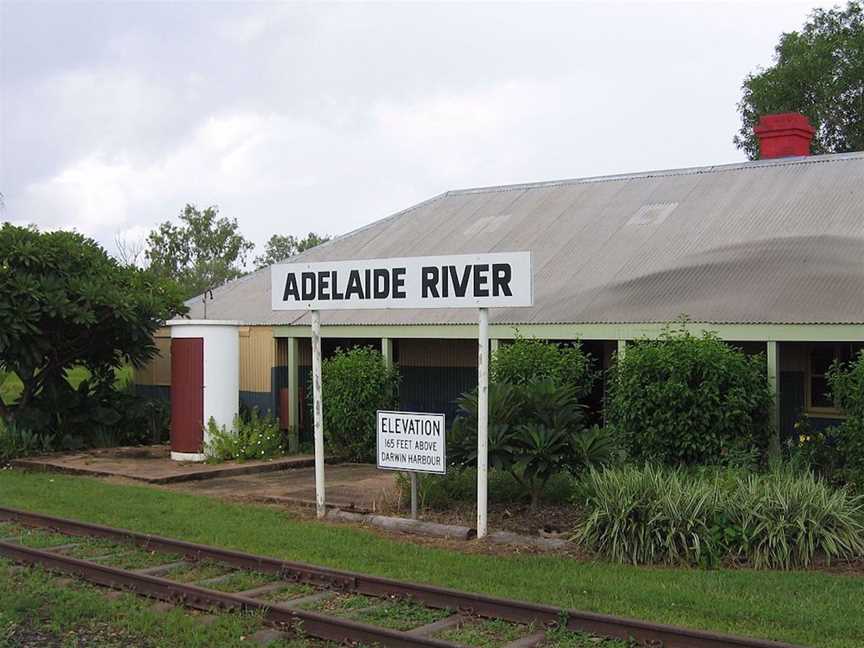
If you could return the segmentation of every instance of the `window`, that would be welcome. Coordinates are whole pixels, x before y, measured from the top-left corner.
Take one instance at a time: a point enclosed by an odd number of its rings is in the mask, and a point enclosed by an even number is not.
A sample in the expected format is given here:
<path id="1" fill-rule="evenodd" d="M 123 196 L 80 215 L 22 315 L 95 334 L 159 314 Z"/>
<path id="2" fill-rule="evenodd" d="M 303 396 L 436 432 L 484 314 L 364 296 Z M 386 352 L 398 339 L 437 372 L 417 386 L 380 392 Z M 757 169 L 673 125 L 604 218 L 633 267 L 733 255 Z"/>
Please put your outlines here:
<path id="1" fill-rule="evenodd" d="M 839 414 L 841 413 L 831 398 L 827 377 L 828 370 L 835 361 L 847 362 L 856 356 L 864 347 L 861 343 L 815 343 L 809 346 L 808 364 L 807 398 L 808 408 L 817 412 Z"/>

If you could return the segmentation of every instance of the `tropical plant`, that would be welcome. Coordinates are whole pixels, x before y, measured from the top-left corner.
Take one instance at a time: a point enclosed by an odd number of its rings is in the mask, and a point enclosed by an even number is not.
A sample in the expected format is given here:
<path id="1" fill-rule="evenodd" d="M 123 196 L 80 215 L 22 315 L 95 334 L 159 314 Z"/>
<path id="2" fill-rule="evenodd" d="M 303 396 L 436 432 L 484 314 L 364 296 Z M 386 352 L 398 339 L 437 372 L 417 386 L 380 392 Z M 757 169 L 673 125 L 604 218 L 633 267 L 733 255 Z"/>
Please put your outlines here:
<path id="1" fill-rule="evenodd" d="M 378 351 L 365 347 L 357 347 L 349 350 L 338 349 L 334 356 L 323 361 L 322 368 L 323 420 L 325 441 L 329 454 L 344 460 L 359 462 L 374 462 L 376 443 L 376 410 L 394 410 L 398 404 L 399 373 L 395 367 L 388 367 Z"/>
<path id="2" fill-rule="evenodd" d="M 13 422 L 6 424 L 0 418 L 0 464 L 13 459 L 50 452 L 54 449 L 49 435 L 35 433 Z"/>
<path id="3" fill-rule="evenodd" d="M 776 470 L 764 475 L 742 476 L 732 497 L 724 503 L 729 509 L 729 516 L 740 530 L 741 542 L 737 549 L 738 556 L 746 558 L 754 567 L 785 569 L 810 566 L 818 556 L 828 562 L 835 559 L 856 558 L 864 557 L 864 498 L 851 496 L 845 489 L 836 489 L 809 473 L 799 473 L 788 470 Z"/>
<path id="4" fill-rule="evenodd" d="M 816 559 L 827 560 L 864 557 L 864 498 L 853 496 L 844 489 L 837 489 L 808 473 L 801 473 L 782 466 L 764 474 L 728 469 L 718 469 L 695 472 L 644 465 L 588 472 L 577 491 L 576 502 L 584 508 L 584 516 L 575 528 L 574 539 L 583 546 L 610 560 L 638 564 L 674 564 L 713 565 L 723 560 L 733 560 L 761 568 L 789 569 L 810 566 Z"/>
<path id="5" fill-rule="evenodd" d="M 578 471 L 586 465 L 585 461 L 597 460 L 600 464 L 607 460 L 596 455 L 592 458 L 580 451 L 576 440 L 585 432 L 583 408 L 576 400 L 576 387 L 546 381 L 531 384 L 513 385 L 502 383 L 491 383 L 489 391 L 488 463 L 493 468 L 510 473 L 530 499 L 532 508 L 536 507 L 550 479 L 555 475 L 567 471 Z M 448 453 L 451 462 L 462 467 L 476 465 L 478 396 L 475 391 L 463 395 L 457 402 L 458 412 L 453 428 Z"/>
<path id="6" fill-rule="evenodd" d="M 587 474 L 580 492 L 587 514 L 575 530 L 574 539 L 580 544 L 613 561 L 637 564 L 698 564 L 718 552 L 710 529 L 717 512 L 717 497 L 710 481 L 689 479 L 682 471 L 668 470 L 647 465 L 643 467 L 632 466 L 602 470 L 591 470 Z"/>
<path id="7" fill-rule="evenodd" d="M 721 463 L 730 452 L 755 448 L 766 451 L 772 439 L 769 414 L 772 398 L 767 382 L 764 355 L 749 356 L 726 344 L 715 335 L 708 332 L 696 338 L 683 327 L 667 328 L 658 339 L 641 339 L 628 346 L 626 354 L 618 359 L 609 376 L 606 412 L 608 425 L 619 435 L 630 457 L 638 461 L 660 462 L 671 465 L 709 463 Z"/>

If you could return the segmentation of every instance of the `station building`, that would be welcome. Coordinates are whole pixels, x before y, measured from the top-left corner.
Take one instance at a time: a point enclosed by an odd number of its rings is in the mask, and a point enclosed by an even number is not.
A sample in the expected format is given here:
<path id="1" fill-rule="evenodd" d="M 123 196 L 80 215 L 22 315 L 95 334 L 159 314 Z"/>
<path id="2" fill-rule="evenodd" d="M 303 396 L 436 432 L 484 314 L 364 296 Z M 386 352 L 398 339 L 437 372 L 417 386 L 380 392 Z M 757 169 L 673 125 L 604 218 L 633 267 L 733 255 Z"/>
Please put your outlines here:
<path id="1" fill-rule="evenodd" d="M 534 307 L 489 310 L 492 349 L 518 335 L 556 341 L 579 340 L 603 370 L 636 338 L 657 336 L 669 323 L 684 317 L 694 334 L 707 330 L 751 353 L 764 352 L 768 379 L 776 397 L 776 420 L 781 434 L 792 435 L 796 419 L 806 413 L 815 429 L 834 424 L 843 416 L 827 395 L 826 370 L 835 359 L 848 359 L 864 347 L 864 153 L 809 156 L 812 127 L 800 114 L 766 115 L 757 128 L 763 159 L 743 163 L 450 191 L 300 254 L 289 261 L 304 262 L 530 250 L 534 258 Z M 455 411 L 454 399 L 477 384 L 476 312 L 455 310 L 341 310 L 321 312 L 324 357 L 339 348 L 362 344 L 380 348 L 386 361 L 399 364 L 402 409 L 446 413 L 449 426 Z M 188 302 L 192 319 L 240 320 L 240 403 L 276 414 L 284 425 L 303 432 L 310 429 L 308 381 L 311 370 L 311 317 L 306 311 L 271 311 L 270 270 L 264 268 L 215 289 L 205 302 L 200 296 Z M 170 333 L 157 333 L 160 356 L 135 374 L 140 392 L 168 394 L 170 380 Z"/>

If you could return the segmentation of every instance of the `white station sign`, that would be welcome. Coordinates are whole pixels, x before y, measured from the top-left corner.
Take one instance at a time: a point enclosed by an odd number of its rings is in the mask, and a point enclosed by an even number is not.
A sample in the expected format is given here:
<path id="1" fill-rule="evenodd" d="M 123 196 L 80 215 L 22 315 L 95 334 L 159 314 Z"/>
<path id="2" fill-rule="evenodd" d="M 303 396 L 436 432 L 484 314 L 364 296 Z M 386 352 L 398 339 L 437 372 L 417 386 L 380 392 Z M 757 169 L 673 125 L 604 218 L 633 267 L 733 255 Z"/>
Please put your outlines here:
<path id="1" fill-rule="evenodd" d="M 533 304 L 533 284 L 530 251 L 497 253 L 312 263 L 279 264 L 271 266 L 272 310 L 302 310 L 426 308 L 477 308 L 529 306 Z"/>
<path id="2" fill-rule="evenodd" d="M 405 412 L 377 411 L 377 467 L 383 469 L 446 474 L 445 414 L 432 414 Z"/>

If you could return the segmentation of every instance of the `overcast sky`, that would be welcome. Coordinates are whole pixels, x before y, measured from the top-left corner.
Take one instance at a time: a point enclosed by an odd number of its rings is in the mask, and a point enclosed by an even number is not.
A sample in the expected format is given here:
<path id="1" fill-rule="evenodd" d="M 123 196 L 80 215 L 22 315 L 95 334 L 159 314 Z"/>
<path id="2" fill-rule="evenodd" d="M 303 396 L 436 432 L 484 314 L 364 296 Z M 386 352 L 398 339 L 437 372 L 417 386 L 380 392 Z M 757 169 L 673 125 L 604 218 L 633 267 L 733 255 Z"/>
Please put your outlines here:
<path id="1" fill-rule="evenodd" d="M 817 2 L 695 4 L 396 4 L 54 3 L 0 1 L 0 190 L 6 198 L 0 220 L 80 230 L 113 250 L 115 234 L 142 238 L 156 223 L 175 218 L 185 203 L 216 204 L 260 247 L 271 234 L 343 233 L 449 189 L 740 161 L 745 157 L 731 143 L 738 126 L 736 109 L 742 78 L 760 65 L 769 65 L 780 32 L 798 29 Z"/>

